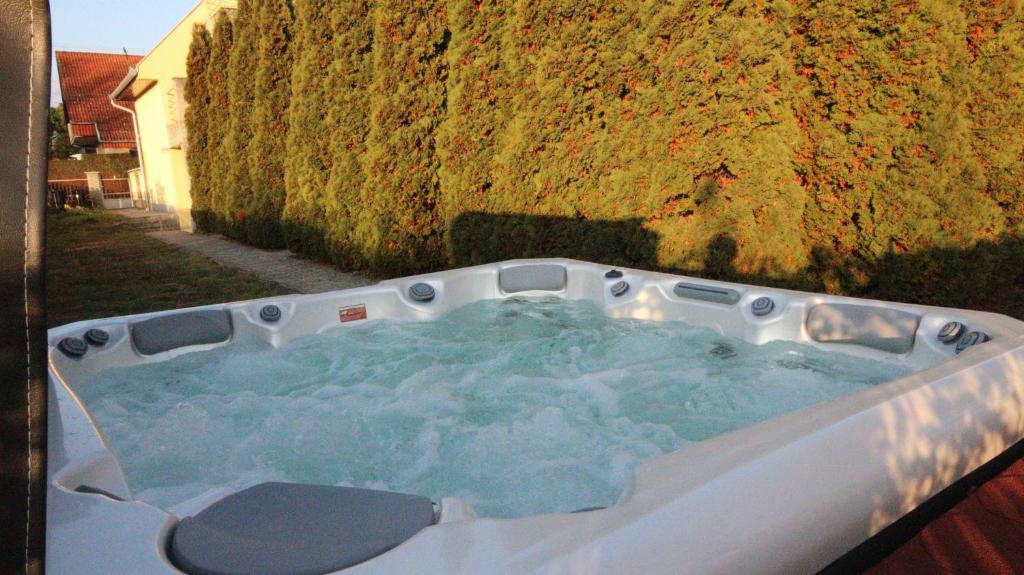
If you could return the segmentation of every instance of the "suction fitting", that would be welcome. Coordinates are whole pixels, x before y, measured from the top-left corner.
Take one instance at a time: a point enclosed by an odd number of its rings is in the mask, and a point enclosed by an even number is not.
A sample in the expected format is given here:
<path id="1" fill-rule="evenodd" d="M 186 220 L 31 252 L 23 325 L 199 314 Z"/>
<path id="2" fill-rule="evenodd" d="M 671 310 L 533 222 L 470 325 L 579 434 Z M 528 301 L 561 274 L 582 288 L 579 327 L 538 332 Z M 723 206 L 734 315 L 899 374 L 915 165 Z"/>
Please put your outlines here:
<path id="1" fill-rule="evenodd" d="M 281 309 L 277 306 L 273 304 L 269 304 L 262 307 L 259 314 L 260 318 L 265 322 L 272 323 L 279 321 L 282 315 Z"/>
<path id="2" fill-rule="evenodd" d="M 68 337 L 61 340 L 58 344 L 58 349 L 66 355 L 70 357 L 77 358 L 84 356 L 88 349 L 88 347 L 84 340 L 76 337 Z"/>
<path id="3" fill-rule="evenodd" d="M 945 324 L 940 330 L 937 335 L 937 339 L 941 342 L 947 344 L 953 343 L 965 333 L 966 327 L 961 323 L 956 321 L 952 321 Z"/>
<path id="4" fill-rule="evenodd" d="M 751 311 L 756 316 L 764 316 L 770 314 L 774 309 L 775 305 L 772 299 L 766 296 L 762 296 L 754 300 L 751 304 Z"/>
<path id="5" fill-rule="evenodd" d="M 623 272 L 617 269 L 613 269 L 605 273 L 604 277 L 608 279 L 618 279 L 623 277 Z"/>
<path id="6" fill-rule="evenodd" d="M 989 335 L 982 332 L 972 331 L 963 336 L 957 344 L 956 349 L 956 354 L 961 352 L 969 347 L 983 343 L 991 339 Z"/>
<path id="7" fill-rule="evenodd" d="M 629 284 L 624 281 L 618 281 L 610 287 L 610 291 L 614 297 L 619 297 L 626 293 L 629 289 Z"/>
<path id="8" fill-rule="evenodd" d="M 413 300 L 419 302 L 429 302 L 435 298 L 436 293 L 433 287 L 426 283 L 416 283 L 409 288 L 409 297 Z"/>
<path id="9" fill-rule="evenodd" d="M 106 331 L 94 328 L 88 330 L 84 335 L 85 341 L 90 344 L 99 347 L 106 345 L 109 341 L 110 336 Z"/>

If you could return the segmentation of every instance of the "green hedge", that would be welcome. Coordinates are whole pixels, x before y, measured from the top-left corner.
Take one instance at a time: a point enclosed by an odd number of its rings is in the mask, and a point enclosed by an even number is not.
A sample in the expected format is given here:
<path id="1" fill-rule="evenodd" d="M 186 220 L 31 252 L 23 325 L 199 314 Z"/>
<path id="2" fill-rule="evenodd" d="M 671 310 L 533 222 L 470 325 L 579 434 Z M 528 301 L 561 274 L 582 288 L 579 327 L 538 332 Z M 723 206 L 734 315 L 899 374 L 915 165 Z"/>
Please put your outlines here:
<path id="1" fill-rule="evenodd" d="M 367 138 L 367 147 L 361 163 L 366 177 L 360 197 L 360 210 L 353 222 L 356 241 L 368 266 L 380 272 L 397 274 L 435 269 L 444 262 L 437 205 L 440 199 L 435 134 L 445 112 L 445 81 L 447 66 L 444 56 L 450 34 L 446 27 L 446 3 L 442 0 L 377 0 L 374 15 L 373 80 L 369 90 L 371 121 Z"/>
<path id="2" fill-rule="evenodd" d="M 247 241 L 261 247 L 284 247 L 284 241 L 280 221 L 285 199 L 284 164 L 281 145 L 287 140 L 292 54 L 290 47 L 294 17 L 291 3 L 286 0 L 261 0 L 254 32 L 257 39 L 255 46 L 258 56 L 254 89 L 258 96 L 251 111 L 253 136 L 247 156 L 235 160 L 248 163 L 252 187 L 246 209 L 245 223 Z"/>
<path id="3" fill-rule="evenodd" d="M 352 1 L 333 5 L 332 28 L 337 31 L 333 43 L 333 61 L 323 81 L 328 95 L 325 126 L 331 127 L 326 149 L 331 151 L 329 176 L 321 197 L 325 227 L 323 240 L 326 250 L 325 257 L 343 266 L 364 266 L 366 262 L 359 237 L 355 232 L 355 227 L 361 216 L 360 195 L 366 180 L 360 162 L 365 155 L 370 123 L 370 86 L 372 81 L 374 22 L 372 1 Z"/>
<path id="4" fill-rule="evenodd" d="M 809 104 L 826 104 L 827 113 L 809 126 L 812 161 L 807 163 L 815 198 L 805 217 L 816 233 L 815 243 L 858 252 L 870 259 L 936 245 L 954 246 L 1003 232 L 1005 220 L 998 203 L 985 192 L 986 180 L 975 146 L 968 100 L 978 87 L 969 60 L 965 14 L 944 4 L 902 5 L 867 3 L 856 10 L 844 4 L 810 7 L 801 62 L 814 92 L 828 91 L 827 99 Z"/>
<path id="5" fill-rule="evenodd" d="M 80 160 L 72 159 L 48 159 L 48 180 L 85 178 L 85 172 L 92 171 L 100 172 L 102 177 L 115 176 L 124 177 L 127 171 L 139 168 L 139 158 L 134 154 L 85 154 Z"/>
<path id="6" fill-rule="evenodd" d="M 328 0 L 298 2 L 295 7 L 294 59 L 291 80 L 291 95 L 289 111 L 289 129 L 286 141 L 284 173 L 286 194 L 282 217 L 283 229 L 287 246 L 293 251 L 320 258 L 327 257 L 327 237 L 333 230 L 328 224 L 324 206 L 328 201 L 324 193 L 332 164 L 333 148 L 329 145 L 332 134 L 338 127 L 331 122 L 330 114 L 336 94 L 326 80 L 336 56 L 335 39 L 345 33 L 340 29 L 335 33 L 333 12 L 338 8 Z"/>
<path id="7" fill-rule="evenodd" d="M 1007 231 L 1018 235 L 1024 233 L 1024 153 L 1024 105 L 1022 101 L 1024 84 L 1024 7 L 992 3 L 976 2 L 967 8 L 967 56 L 971 74 L 969 80 L 974 88 L 968 92 L 969 100 L 966 107 L 971 124 L 970 131 L 974 138 L 972 151 L 976 154 L 985 178 L 984 194 L 997 202 L 1005 214 Z"/>
<path id="8" fill-rule="evenodd" d="M 827 291 L 919 301 L 991 306 L 983 286 L 963 301 L 964 284 L 1000 286 L 1013 293 L 1003 300 L 1024 301 L 1018 250 L 1024 226 L 1024 10 L 1016 3 L 916 3 L 905 0 L 774 0 L 662 4 L 625 0 L 516 0 L 392 0 L 296 3 L 294 18 L 286 0 L 254 0 L 242 4 L 235 42 L 258 46 L 258 70 L 229 65 L 228 85 L 255 85 L 247 185 L 212 187 L 212 213 L 232 217 L 224 206 L 243 205 L 251 225 L 238 237 L 257 245 L 278 245 L 281 233 L 291 250 L 388 276 L 513 257 L 557 255 Z M 218 86 L 210 85 L 207 130 L 191 137 L 194 204 L 204 207 L 209 165 L 238 163 L 238 153 L 217 145 Z M 226 70 L 215 31 L 209 70 L 190 65 L 190 86 Z M 227 90 L 227 110 L 243 106 L 248 93 Z M 210 53 L 210 39 L 199 34 L 193 52 Z M 202 228 L 231 231 L 211 220 Z M 246 11 L 260 23 L 243 26 Z"/>
<path id="9" fill-rule="evenodd" d="M 488 250 L 480 250 L 470 247 L 457 253 L 455 244 L 464 235 L 468 238 L 475 236 L 472 230 L 457 221 L 466 210 L 484 212 L 489 202 L 488 196 L 493 188 L 494 161 L 500 139 L 508 122 L 510 97 L 508 77 L 502 65 L 502 49 L 505 44 L 506 19 L 513 16 L 505 2 L 478 3 L 474 0 L 449 1 L 449 27 L 452 35 L 448 47 L 447 114 L 437 134 L 440 185 L 446 196 L 440 207 L 447 261 L 481 261 Z"/>
<path id="10" fill-rule="evenodd" d="M 185 90 L 185 98 L 188 105 L 185 111 L 185 120 L 188 137 L 186 160 L 191 181 L 190 190 L 192 204 L 191 209 L 194 225 L 201 230 L 212 230 L 212 221 L 210 211 L 210 167 L 211 155 L 208 144 L 208 116 L 210 100 L 207 72 L 210 62 L 212 39 L 206 28 L 198 25 L 193 29 L 191 43 L 186 65 L 187 75 Z"/>
<path id="11" fill-rule="evenodd" d="M 209 209 L 210 215 L 209 221 L 214 231 L 231 235 L 235 233 L 233 227 L 237 214 L 233 209 L 239 203 L 235 196 L 238 190 L 230 179 L 233 171 L 233 164 L 240 160 L 231 156 L 233 151 L 228 145 L 227 137 L 231 126 L 231 103 L 228 77 L 234 25 L 223 10 L 217 18 L 213 31 L 209 66 L 206 73 L 209 93 L 209 106 L 206 112 L 207 123 L 206 132 L 206 150 L 209 155 L 210 177 Z"/>
<path id="12" fill-rule="evenodd" d="M 233 24 L 232 33 L 234 40 L 231 44 L 227 67 L 228 123 L 223 144 L 224 148 L 214 159 L 216 173 L 225 175 L 219 185 L 227 187 L 224 215 L 227 219 L 221 230 L 238 239 L 247 240 L 246 224 L 249 207 L 253 197 L 253 181 L 246 158 L 253 136 L 253 109 L 256 91 L 252 79 L 256 71 L 258 55 L 255 28 L 257 24 L 252 0 L 240 0 L 238 14 Z"/>

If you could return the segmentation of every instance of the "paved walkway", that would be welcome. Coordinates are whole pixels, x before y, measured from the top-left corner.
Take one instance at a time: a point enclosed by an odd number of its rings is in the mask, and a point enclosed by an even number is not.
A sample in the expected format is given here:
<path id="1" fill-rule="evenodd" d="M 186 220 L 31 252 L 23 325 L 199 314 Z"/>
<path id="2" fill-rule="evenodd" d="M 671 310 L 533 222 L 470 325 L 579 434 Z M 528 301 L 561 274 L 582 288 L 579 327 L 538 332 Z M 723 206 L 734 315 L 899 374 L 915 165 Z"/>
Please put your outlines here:
<path id="1" fill-rule="evenodd" d="M 245 245 L 218 235 L 202 234 L 193 234 L 175 230 L 167 231 L 151 231 L 148 235 L 170 244 L 208 257 L 225 266 L 235 268 L 274 282 L 300 293 L 316 293 L 369 285 L 375 282 L 359 274 L 342 272 L 331 266 L 300 258 L 287 250 L 264 250 Z"/>
<path id="2" fill-rule="evenodd" d="M 177 218 L 172 214 L 164 212 L 152 211 L 135 208 L 129 208 L 106 211 L 108 213 L 129 219 L 134 227 L 147 231 L 180 230 Z"/>

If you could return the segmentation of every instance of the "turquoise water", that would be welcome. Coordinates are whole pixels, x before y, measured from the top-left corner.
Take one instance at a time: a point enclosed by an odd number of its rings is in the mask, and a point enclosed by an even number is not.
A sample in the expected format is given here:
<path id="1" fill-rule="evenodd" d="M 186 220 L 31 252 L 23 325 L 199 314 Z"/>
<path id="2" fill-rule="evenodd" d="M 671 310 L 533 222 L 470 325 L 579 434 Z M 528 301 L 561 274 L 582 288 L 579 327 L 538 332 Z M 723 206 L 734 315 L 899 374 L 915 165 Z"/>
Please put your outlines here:
<path id="1" fill-rule="evenodd" d="M 79 394 L 118 453 L 136 497 L 165 508 L 214 488 L 277 480 L 376 488 L 440 497 L 457 496 L 468 500 L 482 516 L 510 517 L 612 504 L 639 463 L 691 443 L 908 374 L 906 367 L 782 342 L 756 346 L 682 323 L 608 319 L 592 302 L 551 299 L 511 299 L 478 301 L 431 322 L 379 320 L 296 340 L 281 349 L 255 343 L 187 354 L 161 363 L 107 370 L 79 386 Z"/>

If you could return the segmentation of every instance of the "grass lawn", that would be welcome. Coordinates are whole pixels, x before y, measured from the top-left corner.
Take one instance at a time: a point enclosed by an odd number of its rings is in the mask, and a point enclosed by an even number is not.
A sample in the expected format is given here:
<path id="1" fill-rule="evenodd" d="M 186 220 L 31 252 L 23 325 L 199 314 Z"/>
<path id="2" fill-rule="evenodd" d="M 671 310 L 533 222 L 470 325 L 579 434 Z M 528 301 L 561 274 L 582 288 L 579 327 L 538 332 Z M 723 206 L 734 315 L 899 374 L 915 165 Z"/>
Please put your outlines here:
<path id="1" fill-rule="evenodd" d="M 51 327 L 81 320 L 279 295 L 292 292 L 277 284 L 234 269 L 224 267 L 209 259 L 165 244 L 133 226 L 130 220 L 99 211 L 70 210 L 48 215 L 46 235 L 47 324 Z"/>

